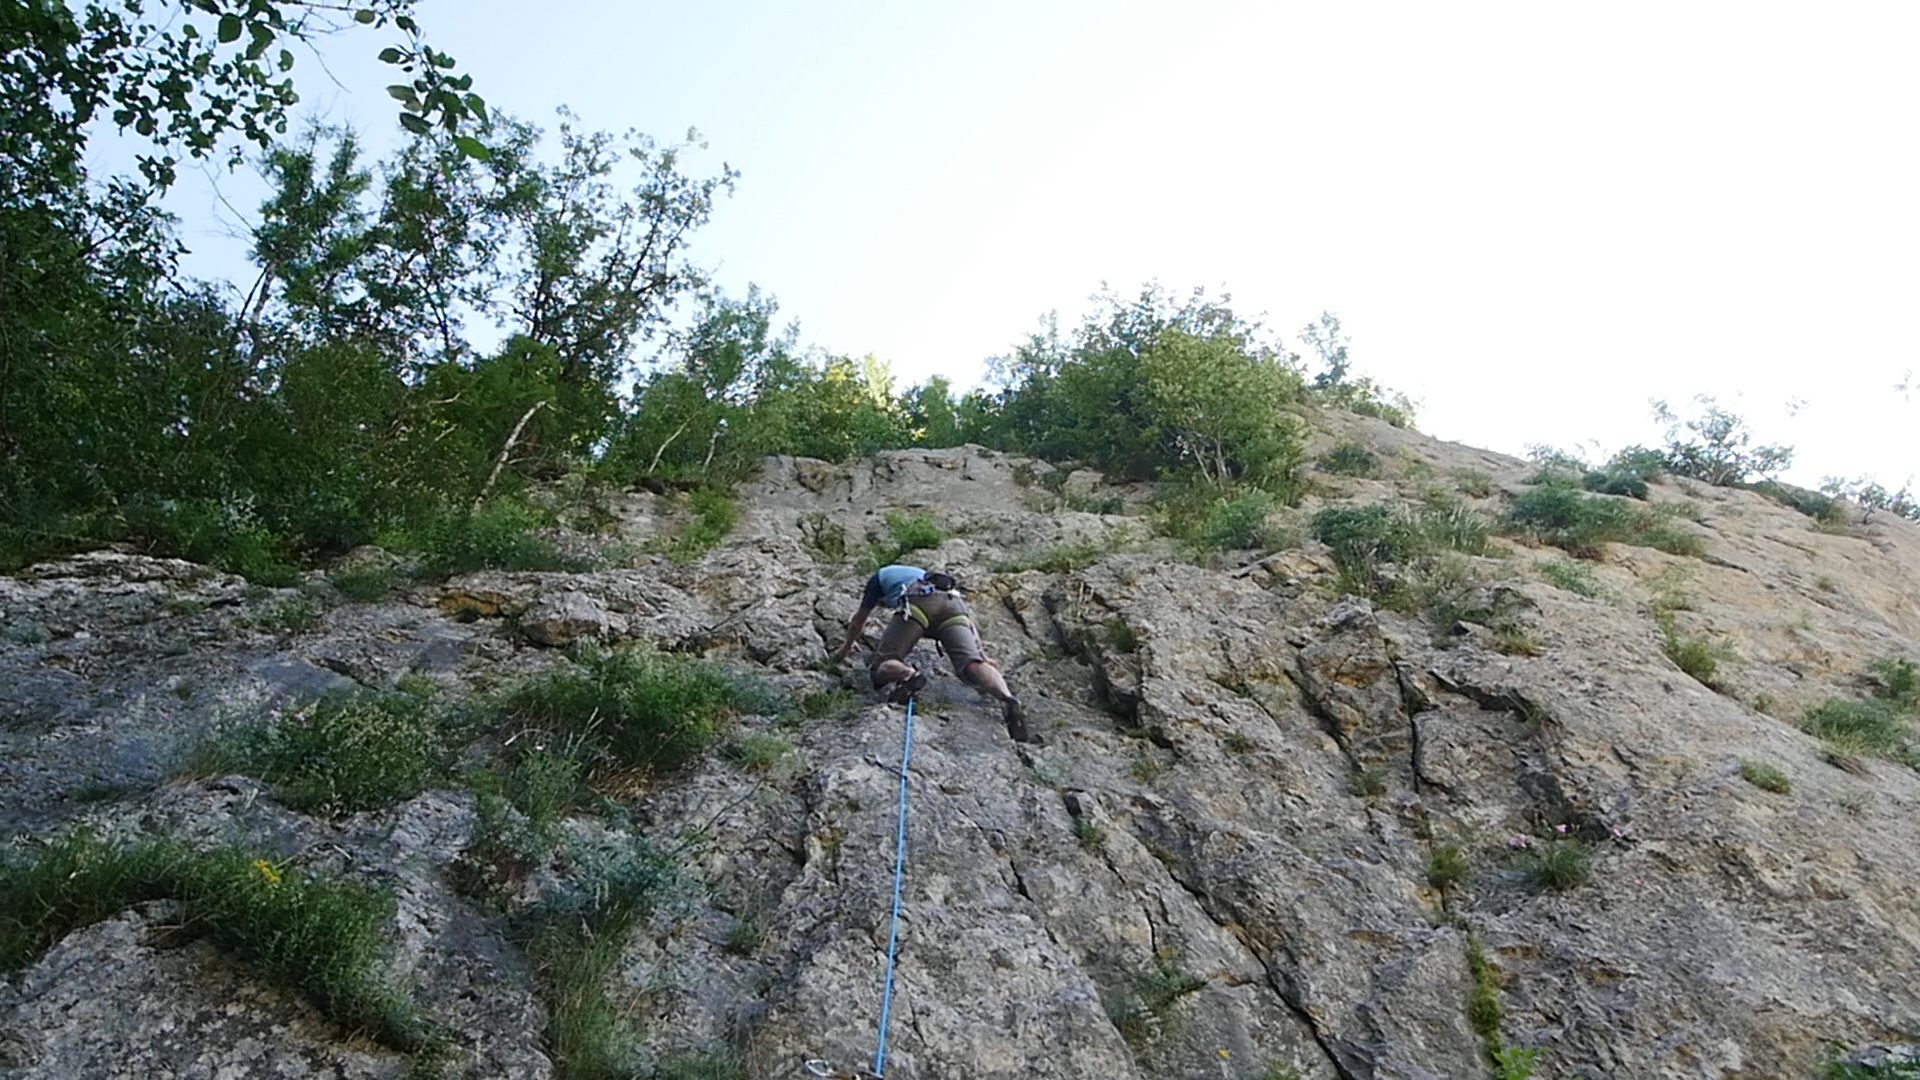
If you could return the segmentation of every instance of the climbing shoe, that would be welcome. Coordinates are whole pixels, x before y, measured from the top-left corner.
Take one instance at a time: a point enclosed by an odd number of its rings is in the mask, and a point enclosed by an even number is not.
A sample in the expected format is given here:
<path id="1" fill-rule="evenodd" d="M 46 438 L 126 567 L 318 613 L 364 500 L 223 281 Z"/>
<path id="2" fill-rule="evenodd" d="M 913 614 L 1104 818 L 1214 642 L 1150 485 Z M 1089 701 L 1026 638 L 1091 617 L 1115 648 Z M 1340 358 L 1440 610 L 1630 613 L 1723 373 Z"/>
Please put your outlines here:
<path id="1" fill-rule="evenodd" d="M 1003 714 L 1008 734 L 1014 741 L 1024 743 L 1039 743 L 1038 737 L 1029 729 L 1022 704 L 1017 698 L 1010 698 L 1003 705 Z"/>
<path id="2" fill-rule="evenodd" d="M 891 704 L 904 704 L 925 688 L 929 680 L 925 671 L 917 671 L 912 675 L 899 683 L 893 684 L 887 698 Z"/>

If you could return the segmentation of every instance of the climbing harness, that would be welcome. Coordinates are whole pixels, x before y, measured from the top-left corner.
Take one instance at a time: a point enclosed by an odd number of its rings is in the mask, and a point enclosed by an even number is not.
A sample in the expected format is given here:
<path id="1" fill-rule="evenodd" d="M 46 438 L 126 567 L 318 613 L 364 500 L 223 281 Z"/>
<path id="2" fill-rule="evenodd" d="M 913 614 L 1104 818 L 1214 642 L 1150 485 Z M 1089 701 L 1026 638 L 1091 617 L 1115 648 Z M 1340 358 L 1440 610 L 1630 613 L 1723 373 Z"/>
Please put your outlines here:
<path id="1" fill-rule="evenodd" d="M 896 832 L 896 844 L 889 937 L 876 1052 L 872 1071 L 861 1070 L 841 1071 L 826 1059 L 809 1059 L 804 1064 L 805 1070 L 810 1076 L 835 1080 L 884 1080 L 887 1040 L 897 954 L 899 920 L 902 903 L 902 889 L 907 830 L 908 790 L 916 700 L 910 697 L 906 703 L 902 757 L 898 772 L 899 786 Z"/>

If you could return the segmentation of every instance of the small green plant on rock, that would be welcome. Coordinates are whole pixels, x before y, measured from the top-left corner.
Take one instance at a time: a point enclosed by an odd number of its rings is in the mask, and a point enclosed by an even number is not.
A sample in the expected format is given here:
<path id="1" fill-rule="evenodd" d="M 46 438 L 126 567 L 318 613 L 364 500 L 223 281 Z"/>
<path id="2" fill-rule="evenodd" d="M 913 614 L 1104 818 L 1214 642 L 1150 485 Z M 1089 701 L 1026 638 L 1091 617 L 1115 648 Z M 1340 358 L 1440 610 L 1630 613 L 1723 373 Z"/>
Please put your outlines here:
<path id="1" fill-rule="evenodd" d="M 1790 778 L 1777 767 L 1767 763 L 1749 759 L 1741 762 L 1740 775 L 1745 781 L 1762 790 L 1777 794 L 1788 794 L 1791 789 Z"/>
<path id="2" fill-rule="evenodd" d="M 868 571 L 899 562 L 904 557 L 912 552 L 937 548 L 946 538 L 944 531 L 929 517 L 889 511 L 885 518 L 889 539 L 874 544 L 870 547 L 865 567 Z"/>
<path id="3" fill-rule="evenodd" d="M 1149 1044 L 1165 1032 L 1171 1021 L 1170 1013 L 1179 998 L 1204 988 L 1207 980 L 1182 972 L 1165 952 L 1155 957 L 1153 970 L 1136 975 L 1127 991 L 1104 998 L 1109 1018 L 1129 1044 L 1138 1047 Z"/>
<path id="4" fill-rule="evenodd" d="M 1364 798 L 1374 798 L 1385 794 L 1387 787 L 1386 771 L 1379 768 L 1355 770 L 1351 778 L 1350 787 L 1354 795 Z"/>
<path id="5" fill-rule="evenodd" d="M 1469 866 L 1463 850 L 1456 844 L 1444 844 L 1434 847 L 1427 860 L 1426 875 L 1429 884 L 1435 889 L 1443 892 L 1463 882 L 1469 873 Z"/>
<path id="6" fill-rule="evenodd" d="M 703 488 L 692 493 L 688 498 L 691 517 L 665 551 L 669 558 L 680 563 L 690 562 L 715 547 L 737 524 L 739 513 L 731 495 L 720 488 Z"/>
<path id="7" fill-rule="evenodd" d="M 328 576 L 329 583 L 347 600 L 361 603 L 372 602 L 384 599 L 392 589 L 394 572 L 387 567 L 378 565 L 362 565 L 343 568 L 332 572 Z"/>
<path id="8" fill-rule="evenodd" d="M 1662 633 L 1664 652 L 1682 671 L 1704 685 L 1716 690 L 1722 689 L 1718 676 L 1721 664 L 1734 658 L 1735 652 L 1728 642 L 1683 635 L 1678 631 L 1674 617 L 1670 611 L 1660 611 L 1655 614 Z"/>
<path id="9" fill-rule="evenodd" d="M 189 756 L 183 772 L 199 778 L 239 772 L 274 785 L 280 798 L 295 809 L 327 814 L 341 814 L 386 807 L 417 795 L 445 771 L 446 754 L 439 722 L 424 702 L 408 695 L 366 692 L 274 707 L 265 719 L 226 730 L 198 746 Z"/>
<path id="10" fill-rule="evenodd" d="M 1517 846 L 1514 864 L 1524 885 L 1536 892 L 1549 891 L 1566 892 L 1585 884 L 1592 872 L 1592 852 L 1585 843 L 1563 832 L 1554 838 L 1538 844 L 1530 842 Z"/>
<path id="11" fill-rule="evenodd" d="M 748 773 L 779 773 L 796 760 L 798 752 L 792 744 L 785 739 L 769 733 L 752 733 L 733 740 L 726 748 L 728 757 Z"/>
<path id="12" fill-rule="evenodd" d="M 1371 477 L 1377 473 L 1379 463 L 1377 457 L 1363 445 L 1353 442 L 1346 442 L 1335 447 L 1319 459 L 1319 467 L 1326 472 L 1357 477 Z"/>
<path id="13" fill-rule="evenodd" d="M 1090 851 L 1097 851 L 1104 847 L 1107 837 L 1105 830 L 1096 822 L 1086 815 L 1074 818 L 1074 831 L 1076 839 L 1083 848 Z"/>
<path id="14" fill-rule="evenodd" d="M 1568 559 L 1560 558 L 1540 565 L 1538 569 L 1543 578 L 1558 588 L 1589 599 L 1598 598 L 1601 593 L 1601 588 L 1591 569 L 1583 564 Z"/>

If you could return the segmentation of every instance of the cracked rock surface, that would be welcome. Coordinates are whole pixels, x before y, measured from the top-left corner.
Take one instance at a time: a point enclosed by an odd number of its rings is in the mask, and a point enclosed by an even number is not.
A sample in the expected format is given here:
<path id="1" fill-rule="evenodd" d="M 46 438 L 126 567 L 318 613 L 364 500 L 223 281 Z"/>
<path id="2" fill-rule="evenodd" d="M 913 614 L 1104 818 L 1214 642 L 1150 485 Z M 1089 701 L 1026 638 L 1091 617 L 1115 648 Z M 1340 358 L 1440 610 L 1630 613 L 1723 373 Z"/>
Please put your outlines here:
<path id="1" fill-rule="evenodd" d="M 593 574 L 476 573 L 362 605 L 328 600 L 308 626 L 269 614 L 295 597 L 187 564 L 105 551 L 0 580 L 0 826 L 42 836 L 77 822 L 250 844 L 389 885 L 399 898 L 395 970 L 458 1036 L 466 1076 L 545 1076 L 544 1004 L 505 929 L 453 892 L 450 867 L 473 827 L 469 795 L 433 791 L 399 807 L 326 822 L 293 813 L 245 778 L 169 781 L 169 756 L 210 725 L 283 701 L 421 676 L 462 695 L 568 662 L 555 647 L 588 638 L 704 656 L 761 676 L 786 696 L 858 687 L 858 673 L 819 670 L 860 592 L 856 554 L 885 537 L 888 511 L 929 515 L 949 538 L 912 561 L 951 568 L 967 589 L 983 639 L 1024 698 L 1045 745 L 1010 743 L 995 711 L 924 650 L 937 675 L 917 707 L 901 941 L 887 1076 L 914 1078 L 1457 1078 L 1495 1075 L 1468 1012 L 1470 941 L 1485 953 L 1506 1045 L 1540 1050 L 1535 1077 L 1813 1077 L 1836 1045 L 1890 1055 L 1920 1040 L 1920 774 L 1878 759 L 1837 768 L 1791 721 L 1806 704 L 1862 692 L 1861 673 L 1877 656 L 1920 653 L 1920 534 L 1895 520 L 1836 537 L 1751 492 L 1657 484 L 1654 499 L 1698 503 L 1708 561 L 1615 547 L 1593 571 L 1604 592 L 1590 599 L 1548 585 L 1532 568 L 1560 554 L 1504 541 L 1473 564 L 1487 595 L 1447 628 L 1343 594 L 1319 545 L 1185 562 L 1139 515 L 1146 491 L 969 448 L 889 454 L 846 466 L 776 458 L 739 494 L 740 526 L 717 548 L 686 565 L 644 556 Z M 689 835 L 691 900 L 638 933 L 617 968 L 618 999 L 657 1053 L 726 1046 L 747 1077 L 797 1076 L 804 1060 L 871 1061 L 887 941 L 902 710 L 868 704 L 796 725 L 743 716 L 739 733 L 776 733 L 794 746 L 790 767 L 754 773 L 718 754 L 622 796 L 638 833 L 667 843 Z M 405 1070 L 393 1052 L 354 1040 L 208 945 L 157 947 L 145 907 L 80 930 L 0 987 L 0 1076 L 390 1076 Z M 1472 468 L 1517 491 L 1526 464 L 1340 415 L 1319 438 L 1365 440 L 1394 462 L 1384 480 L 1344 480 L 1321 497 L 1361 503 L 1408 498 L 1450 470 Z M 1646 605 L 1682 571 L 1691 600 L 1680 625 L 1736 643 L 1718 693 L 1669 663 Z M 1529 845 L 1583 844 L 1592 874 L 1565 892 L 1531 890 L 1514 867 L 1516 838 Z M 672 500 L 635 493 L 618 509 L 625 540 L 640 544 L 677 520 Z M 1476 619 L 1498 613 L 1527 627 L 1538 654 L 1502 655 Z M 1016 569 L 1062 544 L 1104 549 L 1075 570 Z M 1760 791 L 1738 773 L 1754 757 L 1792 777 L 1789 794 Z M 1443 893 L 1428 878 L 1437 849 L 1459 849 L 1467 872 Z"/>

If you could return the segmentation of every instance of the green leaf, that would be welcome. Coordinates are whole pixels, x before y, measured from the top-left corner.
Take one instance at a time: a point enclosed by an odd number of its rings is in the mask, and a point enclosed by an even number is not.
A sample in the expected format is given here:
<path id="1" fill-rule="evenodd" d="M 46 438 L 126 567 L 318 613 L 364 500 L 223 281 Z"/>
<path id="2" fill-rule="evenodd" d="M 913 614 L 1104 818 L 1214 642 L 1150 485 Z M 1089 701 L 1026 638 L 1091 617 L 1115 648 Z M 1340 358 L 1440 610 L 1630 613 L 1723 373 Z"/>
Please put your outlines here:
<path id="1" fill-rule="evenodd" d="M 470 93 L 465 95 L 465 103 L 470 112 L 479 118 L 483 124 L 490 122 L 490 116 L 486 102 L 477 94 Z"/>
<path id="2" fill-rule="evenodd" d="M 155 130 L 155 126 L 154 121 L 149 117 L 143 116 L 138 118 L 135 124 L 136 131 L 141 135 L 147 137 L 151 137 Z"/>
<path id="3" fill-rule="evenodd" d="M 491 152 L 484 144 L 474 137 L 462 135 L 456 135 L 452 141 L 464 156 L 477 161 L 488 161 L 491 157 Z"/>
<path id="4" fill-rule="evenodd" d="M 410 102 L 416 99 L 414 88 L 406 84 L 392 84 L 386 88 L 389 95 L 397 101 Z"/>
<path id="5" fill-rule="evenodd" d="M 364 25 L 375 23 L 377 17 L 373 11 L 368 9 L 359 9 L 354 12 L 354 20 L 358 23 Z"/>
<path id="6" fill-rule="evenodd" d="M 379 54 L 379 58 L 382 62 L 390 64 L 399 64 L 405 55 L 398 48 L 389 46 L 383 49 Z"/>
<path id="7" fill-rule="evenodd" d="M 218 26 L 218 39 L 221 44 L 230 43 L 239 39 L 243 24 L 237 15 L 227 14 L 220 18 Z"/>
<path id="8" fill-rule="evenodd" d="M 395 26 L 404 32 L 417 35 L 418 31 L 417 25 L 411 17 L 406 15 L 402 15 L 395 18 Z"/>
<path id="9" fill-rule="evenodd" d="M 263 55 L 275 36 L 270 27 L 260 23 L 252 23 L 249 28 L 251 33 L 251 42 L 245 56 L 249 60 L 256 60 Z"/>
<path id="10" fill-rule="evenodd" d="M 430 124 L 422 117 L 412 113 L 402 113 L 399 117 L 400 124 L 410 132 L 417 135 L 425 135 L 430 129 Z"/>
<path id="11" fill-rule="evenodd" d="M 289 71 L 294 64 L 294 58 L 290 51 L 283 49 L 279 55 L 279 66 L 281 71 Z"/>

